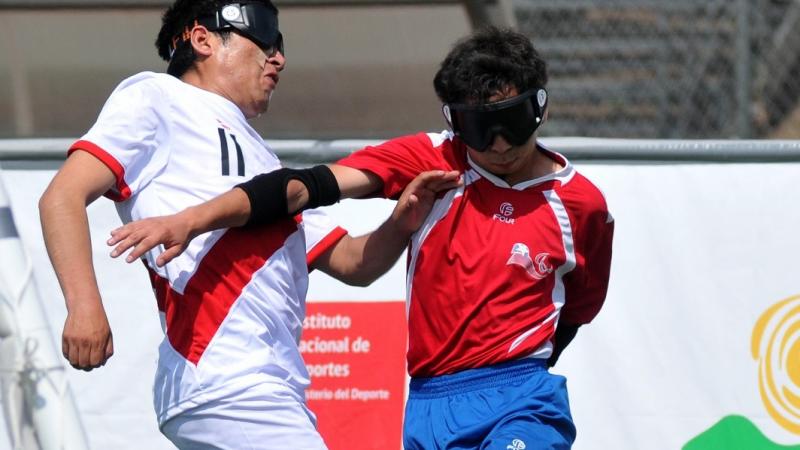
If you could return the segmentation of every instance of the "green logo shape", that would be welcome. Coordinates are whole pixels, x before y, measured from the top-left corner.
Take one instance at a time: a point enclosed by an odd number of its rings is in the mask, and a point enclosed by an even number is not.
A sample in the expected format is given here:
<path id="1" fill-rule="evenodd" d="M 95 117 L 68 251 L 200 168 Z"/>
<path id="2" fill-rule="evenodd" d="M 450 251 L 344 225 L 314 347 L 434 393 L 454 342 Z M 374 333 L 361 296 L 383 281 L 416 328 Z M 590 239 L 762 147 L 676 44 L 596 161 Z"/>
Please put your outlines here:
<path id="1" fill-rule="evenodd" d="M 786 446 L 775 443 L 770 440 L 747 418 L 739 415 L 731 415 L 725 417 L 710 428 L 685 444 L 682 450 L 800 450 L 800 445 Z"/>

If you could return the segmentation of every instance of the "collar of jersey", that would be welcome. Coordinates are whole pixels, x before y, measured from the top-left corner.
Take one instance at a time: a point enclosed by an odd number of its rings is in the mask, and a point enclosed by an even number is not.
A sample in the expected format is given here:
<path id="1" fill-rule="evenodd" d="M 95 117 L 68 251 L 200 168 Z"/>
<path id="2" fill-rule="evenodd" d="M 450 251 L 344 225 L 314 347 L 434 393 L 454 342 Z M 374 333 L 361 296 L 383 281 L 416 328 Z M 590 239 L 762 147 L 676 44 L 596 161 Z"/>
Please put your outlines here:
<path id="1" fill-rule="evenodd" d="M 523 190 L 550 181 L 560 181 L 562 186 L 568 183 L 572 178 L 574 174 L 574 169 L 570 162 L 563 155 L 545 148 L 542 144 L 537 142 L 539 149 L 546 153 L 564 166 L 562 169 L 553 173 L 529 180 L 523 181 L 514 185 L 509 185 L 506 181 L 484 169 L 472 160 L 467 152 L 467 159 L 469 166 L 482 176 L 497 186 L 503 188 L 518 190 Z"/>

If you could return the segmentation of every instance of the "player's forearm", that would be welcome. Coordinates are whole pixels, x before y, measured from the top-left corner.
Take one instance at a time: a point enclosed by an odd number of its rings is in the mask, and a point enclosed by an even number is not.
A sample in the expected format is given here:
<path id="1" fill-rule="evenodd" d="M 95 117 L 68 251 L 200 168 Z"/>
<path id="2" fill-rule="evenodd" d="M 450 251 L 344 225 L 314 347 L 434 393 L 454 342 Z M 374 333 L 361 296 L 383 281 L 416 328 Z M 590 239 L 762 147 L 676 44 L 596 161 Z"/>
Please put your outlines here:
<path id="1" fill-rule="evenodd" d="M 370 284 L 390 270 L 406 249 L 411 233 L 399 228 L 393 218 L 390 218 L 373 232 L 350 240 L 345 248 L 346 252 L 336 255 L 339 259 L 331 263 L 340 265 L 339 273 L 335 277 L 348 284 L 359 286 L 365 286 Z"/>
<path id="2" fill-rule="evenodd" d="M 436 193 L 459 186 L 458 172 L 429 171 L 422 173 L 409 184 L 399 198 L 391 215 L 380 227 L 370 234 L 353 239 L 340 241 L 333 249 L 331 258 L 326 262 L 338 273 L 346 276 L 337 277 L 350 284 L 367 285 L 389 270 L 407 246 L 412 234 L 422 226 L 434 203 Z M 362 189 L 368 187 L 370 182 L 361 182 Z M 348 250 L 339 253 L 340 247 Z"/>
<path id="3" fill-rule="evenodd" d="M 39 202 L 40 218 L 46 247 L 69 309 L 78 305 L 91 308 L 94 313 L 101 311 L 102 306 L 92 263 L 91 245 L 86 207 L 114 185 L 116 179 L 114 173 L 103 163 L 87 152 L 75 151 L 68 158 L 51 182 Z"/>
<path id="4" fill-rule="evenodd" d="M 84 370 L 91 370 L 105 363 L 113 354 L 113 339 L 98 287 L 92 263 L 91 246 L 86 206 L 108 188 L 113 180 L 113 176 L 103 168 L 98 172 L 92 170 L 91 164 L 82 172 L 73 170 L 81 167 L 74 163 L 82 158 L 72 156 L 65 164 L 39 202 L 40 216 L 45 244 L 64 296 L 67 309 L 67 316 L 62 334 L 62 353 L 73 367 Z"/>
<path id="5" fill-rule="evenodd" d="M 101 304 L 100 296 L 92 263 L 91 244 L 85 203 L 80 197 L 72 195 L 67 191 L 49 190 L 40 199 L 39 208 L 45 246 L 64 295 L 68 311 L 82 303 Z"/>
<path id="6" fill-rule="evenodd" d="M 306 209 L 309 201 L 309 192 L 305 184 L 298 180 L 293 179 L 288 182 L 286 195 L 287 199 L 287 214 L 296 214 Z"/>
<path id="7" fill-rule="evenodd" d="M 362 282 L 369 284 L 384 274 L 389 271 L 406 249 L 412 233 L 397 226 L 395 218 L 391 217 L 367 237 L 362 254 L 364 261 L 361 270 L 361 274 Z"/>
<path id="8" fill-rule="evenodd" d="M 283 168 L 264 174 L 259 175 L 237 186 L 245 194 L 249 202 L 246 223 L 253 224 L 269 223 L 298 213 L 304 210 L 334 204 L 341 199 L 367 196 L 380 188 L 382 182 L 375 174 L 343 166 L 332 165 L 330 166 L 317 166 L 306 169 L 297 169 Z M 233 226 L 231 222 L 225 222 L 226 225 Z"/>
<path id="9" fill-rule="evenodd" d="M 380 178 L 369 172 L 333 164 L 327 166 L 334 177 L 339 190 L 339 199 L 367 197 L 380 189 L 382 185 Z M 308 188 L 304 182 L 297 179 L 291 179 L 288 183 L 286 191 L 287 205 L 287 209 L 290 214 L 295 214 L 309 208 L 310 193 Z"/>
<path id="10" fill-rule="evenodd" d="M 187 208 L 175 215 L 186 223 L 189 227 L 191 237 L 218 229 L 242 226 L 246 224 L 250 216 L 250 203 L 247 196 L 243 190 L 235 188 L 207 202 Z"/>

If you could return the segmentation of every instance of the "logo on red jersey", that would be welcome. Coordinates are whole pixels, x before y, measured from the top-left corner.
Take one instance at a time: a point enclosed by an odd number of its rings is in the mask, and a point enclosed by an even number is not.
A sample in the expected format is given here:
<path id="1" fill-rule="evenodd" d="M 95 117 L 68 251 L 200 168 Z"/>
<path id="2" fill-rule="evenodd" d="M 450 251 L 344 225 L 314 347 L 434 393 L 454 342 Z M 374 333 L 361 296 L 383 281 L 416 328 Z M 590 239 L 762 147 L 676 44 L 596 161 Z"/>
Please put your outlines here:
<path id="1" fill-rule="evenodd" d="M 500 205 L 500 214 L 494 214 L 493 219 L 506 223 L 511 224 L 515 224 L 515 219 L 510 216 L 514 213 L 514 208 L 512 204 L 508 202 L 505 202 Z"/>
<path id="2" fill-rule="evenodd" d="M 549 261 L 549 253 L 543 252 L 536 255 L 535 258 L 531 259 L 529 249 L 524 243 L 515 243 L 512 248 L 510 257 L 506 265 L 518 265 L 524 268 L 528 274 L 537 279 L 543 279 L 553 272 L 553 267 Z"/>

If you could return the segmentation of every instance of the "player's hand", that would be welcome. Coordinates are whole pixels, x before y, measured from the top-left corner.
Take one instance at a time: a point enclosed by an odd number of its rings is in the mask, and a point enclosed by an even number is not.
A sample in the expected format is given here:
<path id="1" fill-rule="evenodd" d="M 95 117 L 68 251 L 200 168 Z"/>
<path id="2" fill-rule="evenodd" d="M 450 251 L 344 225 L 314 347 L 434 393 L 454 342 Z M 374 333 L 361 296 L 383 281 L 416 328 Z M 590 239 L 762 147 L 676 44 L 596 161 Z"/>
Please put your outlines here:
<path id="1" fill-rule="evenodd" d="M 424 172 L 419 175 L 408 185 L 399 198 L 391 217 L 398 229 L 410 234 L 416 231 L 424 222 L 431 210 L 436 199 L 437 193 L 455 188 L 462 184 L 462 180 L 458 171 L 437 171 Z"/>
<path id="2" fill-rule="evenodd" d="M 138 259 L 147 252 L 158 245 L 163 245 L 165 249 L 156 259 L 156 264 L 161 267 L 182 253 L 186 248 L 193 237 L 189 223 L 179 212 L 178 214 L 156 217 L 135 221 L 111 231 L 111 238 L 106 242 L 110 246 L 116 245 L 110 255 L 115 258 L 132 249 L 125 259 L 129 263 Z"/>
<path id="3" fill-rule="evenodd" d="M 62 335 L 62 354 L 75 369 L 87 371 L 103 366 L 113 354 L 113 338 L 107 317 L 101 303 L 97 302 L 83 302 L 71 308 L 66 319 Z"/>

